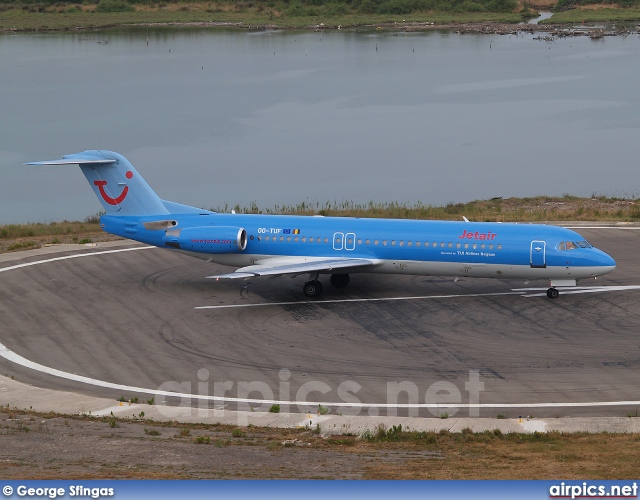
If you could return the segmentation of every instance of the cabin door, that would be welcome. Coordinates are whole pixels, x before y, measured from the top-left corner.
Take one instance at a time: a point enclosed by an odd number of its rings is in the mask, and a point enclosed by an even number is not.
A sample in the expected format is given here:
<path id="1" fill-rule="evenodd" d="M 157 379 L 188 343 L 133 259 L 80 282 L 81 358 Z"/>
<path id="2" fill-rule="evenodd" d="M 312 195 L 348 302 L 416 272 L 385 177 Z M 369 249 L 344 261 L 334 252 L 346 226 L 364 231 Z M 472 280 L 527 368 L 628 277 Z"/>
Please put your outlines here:
<path id="1" fill-rule="evenodd" d="M 533 268 L 546 268 L 546 242 L 535 240 L 531 242 L 530 257 L 530 266 Z"/>
<path id="2" fill-rule="evenodd" d="M 336 250 L 342 250 L 344 247 L 344 234 L 341 232 L 335 232 L 333 238 L 333 249 Z"/>
<path id="3" fill-rule="evenodd" d="M 356 244 L 356 237 L 355 233 L 348 233 L 336 232 L 333 237 L 333 250 L 343 250 L 354 251 Z"/>

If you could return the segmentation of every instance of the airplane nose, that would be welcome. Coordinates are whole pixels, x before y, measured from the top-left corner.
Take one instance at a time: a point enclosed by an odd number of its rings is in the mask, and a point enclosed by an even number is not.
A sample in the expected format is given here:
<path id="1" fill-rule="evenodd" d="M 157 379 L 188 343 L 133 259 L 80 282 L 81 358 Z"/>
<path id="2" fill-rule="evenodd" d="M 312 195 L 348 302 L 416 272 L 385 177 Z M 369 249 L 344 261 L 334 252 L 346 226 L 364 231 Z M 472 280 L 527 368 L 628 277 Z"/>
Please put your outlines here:
<path id="1" fill-rule="evenodd" d="M 598 267 L 602 268 L 602 274 L 608 273 L 612 271 L 616 268 L 616 263 L 614 259 L 605 252 L 599 250 L 598 252 L 599 254 L 597 258 L 597 263 Z"/>

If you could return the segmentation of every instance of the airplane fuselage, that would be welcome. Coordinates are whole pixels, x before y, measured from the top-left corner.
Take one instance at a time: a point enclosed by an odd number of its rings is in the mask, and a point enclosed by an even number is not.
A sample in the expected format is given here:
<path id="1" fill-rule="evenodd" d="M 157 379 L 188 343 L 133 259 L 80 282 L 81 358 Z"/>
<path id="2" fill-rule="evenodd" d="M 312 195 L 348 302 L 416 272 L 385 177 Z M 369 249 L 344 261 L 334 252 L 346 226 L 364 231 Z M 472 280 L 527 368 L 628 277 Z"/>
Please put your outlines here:
<path id="1" fill-rule="evenodd" d="M 551 299 L 558 296 L 557 286 L 575 286 L 577 280 L 606 274 L 615 268 L 615 261 L 605 253 L 592 247 L 577 233 L 566 228 L 536 224 L 484 223 L 336 217 L 239 214 L 221 214 L 160 199 L 125 157 L 115 152 L 102 150 L 89 150 L 54 160 L 29 163 L 33 165 L 79 165 L 106 213 L 101 219 L 101 225 L 106 232 L 237 268 L 234 272 L 208 277 L 218 279 L 243 279 L 261 276 L 298 275 L 309 274 L 310 280 L 303 285 L 303 293 L 311 298 L 320 296 L 323 286 L 318 279 L 319 274 L 331 274 L 330 283 L 337 288 L 349 284 L 349 273 L 359 272 L 497 278 L 548 279 L 550 286 L 546 293 Z"/>
<path id="2" fill-rule="evenodd" d="M 105 231 L 149 244 L 190 253 L 213 262 L 236 267 L 256 265 L 265 260 L 282 257 L 284 263 L 288 257 L 325 258 L 330 257 L 371 259 L 375 263 L 363 272 L 427 275 L 562 280 L 575 280 L 598 276 L 611 271 L 616 264 L 607 254 L 587 244 L 579 234 L 566 228 L 536 224 L 490 223 L 337 217 L 281 216 L 245 214 L 220 214 L 203 211 L 202 214 L 181 214 L 163 215 L 161 221 L 171 221 L 172 230 L 178 235 L 183 228 L 195 228 L 187 241 L 171 246 L 166 240 L 166 228 L 147 229 L 149 222 L 158 221 L 160 217 L 139 217 L 103 216 L 101 220 Z M 230 241 L 204 237 L 208 228 L 242 228 L 246 230 L 247 241 L 244 249 L 221 253 L 211 245 Z M 359 272 L 354 269 L 341 272 Z M 197 228 L 202 228 L 200 237 Z"/>

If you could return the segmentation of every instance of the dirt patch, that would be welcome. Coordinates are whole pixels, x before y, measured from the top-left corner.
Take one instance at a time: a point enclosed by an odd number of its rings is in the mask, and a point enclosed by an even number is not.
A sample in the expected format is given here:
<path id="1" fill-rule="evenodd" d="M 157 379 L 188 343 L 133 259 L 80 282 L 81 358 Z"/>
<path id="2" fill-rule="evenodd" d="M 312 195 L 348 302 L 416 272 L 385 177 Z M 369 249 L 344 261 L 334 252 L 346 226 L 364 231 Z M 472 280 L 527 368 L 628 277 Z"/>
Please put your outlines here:
<path id="1" fill-rule="evenodd" d="M 370 439 L 347 435 L 323 437 L 309 430 L 248 427 L 240 430 L 231 426 L 125 421 L 107 417 L 64 417 L 6 410 L 0 413 L 0 475 L 5 479 L 199 479 L 269 478 L 344 479 L 550 479 L 561 477 L 568 479 L 631 479 L 637 476 L 637 463 L 640 458 L 640 436 L 624 434 L 504 434 L 494 432 L 472 433 L 469 429 L 459 433 L 406 432 L 400 431 L 375 433 Z"/>
<path id="2" fill-rule="evenodd" d="M 176 423 L 164 425 L 146 422 L 126 422 L 113 419 L 82 419 L 6 413 L 0 415 L 0 447 L 2 451 L 0 474 L 4 479 L 204 479 L 265 478 L 354 479 L 364 478 L 371 466 L 388 464 L 394 468 L 417 456 L 402 449 L 379 455 L 368 449 L 345 452 L 340 450 L 340 444 L 328 449 L 324 444 L 325 440 L 307 430 L 282 430 L 245 428 L 240 432 L 229 426 L 188 426 Z M 418 454 L 418 458 L 425 459 L 432 453 L 427 452 Z"/>
<path id="3" fill-rule="evenodd" d="M 87 244 L 104 242 L 109 241 L 122 240 L 123 238 L 103 232 L 83 232 L 74 234 L 51 236 L 42 236 L 24 237 L 6 238 L 0 239 L 0 253 L 14 252 L 39 248 L 46 246 L 53 246 L 59 244 Z"/>

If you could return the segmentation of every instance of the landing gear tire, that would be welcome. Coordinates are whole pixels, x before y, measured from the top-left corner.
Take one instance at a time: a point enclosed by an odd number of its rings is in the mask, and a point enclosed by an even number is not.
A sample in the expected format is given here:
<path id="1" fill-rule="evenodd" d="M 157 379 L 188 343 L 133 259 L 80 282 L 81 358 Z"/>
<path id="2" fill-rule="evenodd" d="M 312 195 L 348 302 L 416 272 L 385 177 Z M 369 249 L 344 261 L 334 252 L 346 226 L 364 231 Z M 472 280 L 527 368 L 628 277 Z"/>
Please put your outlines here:
<path id="1" fill-rule="evenodd" d="M 323 290 L 323 286 L 321 282 L 317 280 L 313 280 L 305 283 L 303 287 L 303 291 L 306 296 L 312 298 L 316 298 L 320 296 Z"/>
<path id="2" fill-rule="evenodd" d="M 555 288 L 552 287 L 547 290 L 547 297 L 551 299 L 556 299 L 559 295 L 559 291 Z"/>
<path id="3" fill-rule="evenodd" d="M 330 278 L 330 282 L 333 287 L 339 288 L 346 287 L 348 284 L 350 280 L 349 274 L 332 274 Z"/>

